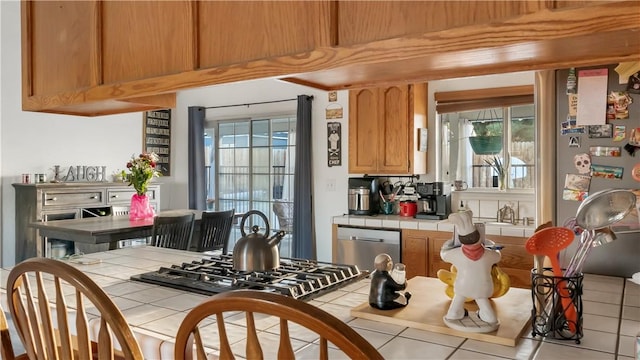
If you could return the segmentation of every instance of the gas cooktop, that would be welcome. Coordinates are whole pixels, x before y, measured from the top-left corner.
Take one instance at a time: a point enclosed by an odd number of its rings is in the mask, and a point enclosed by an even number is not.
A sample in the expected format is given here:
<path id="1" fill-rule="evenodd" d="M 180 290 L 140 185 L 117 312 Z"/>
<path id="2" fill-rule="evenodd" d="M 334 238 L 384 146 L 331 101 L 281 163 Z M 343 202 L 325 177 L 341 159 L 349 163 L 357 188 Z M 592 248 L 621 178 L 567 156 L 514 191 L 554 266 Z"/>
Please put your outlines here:
<path id="1" fill-rule="evenodd" d="M 301 259 L 281 258 L 279 267 L 273 271 L 257 272 L 249 272 L 237 271 L 233 269 L 232 255 L 213 255 L 205 257 L 201 260 L 161 268 L 155 271 L 132 276 L 132 280 L 146 282 L 207 295 L 211 295 L 227 291 L 243 289 L 253 289 L 278 293 L 298 299 L 308 300 L 358 280 L 368 275 L 368 271 L 360 271 L 356 265 L 348 265 L 325 263 L 317 261 Z"/>

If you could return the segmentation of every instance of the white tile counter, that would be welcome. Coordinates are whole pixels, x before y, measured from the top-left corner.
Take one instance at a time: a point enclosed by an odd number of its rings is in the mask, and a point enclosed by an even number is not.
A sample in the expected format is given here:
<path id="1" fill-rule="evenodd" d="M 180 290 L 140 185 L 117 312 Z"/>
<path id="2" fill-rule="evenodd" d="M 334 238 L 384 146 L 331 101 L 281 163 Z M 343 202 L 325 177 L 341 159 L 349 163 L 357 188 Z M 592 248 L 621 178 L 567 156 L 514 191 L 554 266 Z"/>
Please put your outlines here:
<path id="1" fill-rule="evenodd" d="M 369 280 L 365 279 L 309 301 L 349 324 L 377 348 L 387 359 L 478 359 L 501 358 L 554 359 L 565 358 L 632 359 L 635 335 L 640 328 L 640 286 L 620 278 L 594 275 L 586 275 L 584 289 L 584 337 L 579 345 L 572 342 L 531 338 L 529 331 L 525 334 L 516 347 L 504 346 L 352 317 L 350 313 L 351 308 L 368 300 Z M 84 258 L 101 258 L 103 263 L 92 265 L 74 265 L 89 275 L 110 295 L 122 311 L 139 339 L 147 359 L 173 359 L 173 339 L 180 323 L 188 311 L 207 296 L 129 280 L 130 275 L 156 270 L 160 267 L 201 258 L 199 254 L 181 251 L 150 247 L 122 249 L 88 255 Z M 297 358 L 317 358 L 317 339 L 292 333 Z M 245 336 L 241 325 L 232 331 L 234 341 L 232 349 L 243 349 Z M 277 336 L 266 336 L 274 341 L 274 347 L 263 344 L 266 359 L 276 359 Z M 261 331 L 274 334 L 278 331 L 277 323 L 266 321 Z M 5 287 L 8 270 L 4 268 L 0 273 L 3 288 Z M 613 324 L 605 329 L 601 326 L 604 322 Z M 5 305 L 6 295 L 2 294 Z"/>
<path id="2" fill-rule="evenodd" d="M 396 215 L 384 215 L 381 214 L 373 216 L 353 215 L 346 215 L 334 216 L 332 219 L 333 224 L 377 228 L 403 229 L 442 231 L 453 232 L 453 225 L 446 220 L 436 220 L 418 219 Z M 521 224 L 511 225 L 501 225 L 485 224 L 485 230 L 487 235 L 501 235 L 506 236 L 529 237 L 534 233 L 535 226 L 526 226 Z M 473 222 L 491 222 L 491 220 L 475 218 Z"/>

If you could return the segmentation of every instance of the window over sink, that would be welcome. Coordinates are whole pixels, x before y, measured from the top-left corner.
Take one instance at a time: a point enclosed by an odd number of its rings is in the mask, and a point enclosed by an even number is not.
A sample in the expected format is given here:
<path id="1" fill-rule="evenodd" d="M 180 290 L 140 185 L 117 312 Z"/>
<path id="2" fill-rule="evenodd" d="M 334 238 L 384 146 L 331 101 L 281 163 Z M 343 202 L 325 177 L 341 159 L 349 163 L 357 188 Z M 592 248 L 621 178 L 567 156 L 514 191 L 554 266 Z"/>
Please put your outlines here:
<path id="1" fill-rule="evenodd" d="M 442 139 L 440 153 L 440 173 L 444 182 L 452 183 L 456 180 L 464 180 L 471 189 L 499 189 L 499 179 L 497 171 L 491 164 L 497 160 L 503 167 L 506 178 L 506 188 L 515 189 L 533 189 L 535 185 L 535 161 L 536 157 L 535 134 L 535 110 L 533 100 L 533 87 L 526 86 L 436 93 L 436 119 Z"/>

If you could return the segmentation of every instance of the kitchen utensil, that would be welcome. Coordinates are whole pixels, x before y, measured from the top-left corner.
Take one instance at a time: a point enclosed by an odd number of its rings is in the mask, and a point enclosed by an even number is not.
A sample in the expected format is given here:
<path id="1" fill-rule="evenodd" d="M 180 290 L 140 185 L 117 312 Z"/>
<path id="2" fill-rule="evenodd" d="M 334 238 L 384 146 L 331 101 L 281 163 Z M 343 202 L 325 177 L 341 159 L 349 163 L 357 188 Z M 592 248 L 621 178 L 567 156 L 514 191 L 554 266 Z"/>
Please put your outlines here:
<path id="1" fill-rule="evenodd" d="M 405 201 L 401 201 L 400 204 L 400 214 L 398 215 L 405 217 L 413 217 L 417 212 L 417 203 L 414 201 L 407 200 Z"/>
<path id="2" fill-rule="evenodd" d="M 269 233 L 270 229 L 267 217 L 261 212 L 257 210 L 251 210 L 244 214 L 240 224 L 240 228 L 242 236 L 235 245 L 233 251 L 233 266 L 234 270 L 251 272 L 254 271 L 268 271 L 276 269 L 280 266 L 280 261 L 279 250 L 277 246 L 285 235 L 284 231 L 280 231 L 270 238 L 266 238 Z M 262 218 L 266 226 L 265 235 L 258 233 L 259 226 L 255 225 L 252 228 L 252 234 L 246 235 L 244 228 L 245 221 L 252 215 L 257 215 Z"/>
<path id="3" fill-rule="evenodd" d="M 389 181 L 384 181 L 381 186 L 381 190 L 385 195 L 389 195 L 393 193 L 393 187 Z"/>
<path id="4" fill-rule="evenodd" d="M 397 187 L 396 186 L 392 195 L 389 200 L 391 202 L 395 200 L 395 198 L 398 194 L 402 188 L 401 184 L 400 186 L 399 184 Z"/>
<path id="5" fill-rule="evenodd" d="M 392 202 L 388 202 L 388 201 L 381 204 L 383 205 L 382 208 L 384 214 L 387 215 L 393 214 L 394 210 L 394 203 Z"/>
<path id="6" fill-rule="evenodd" d="M 566 269 L 565 276 L 570 277 L 582 271 L 583 264 L 592 248 L 596 237 L 596 230 L 608 227 L 613 224 L 621 220 L 635 207 L 636 201 L 636 197 L 634 193 L 628 190 L 620 189 L 607 189 L 595 193 L 589 196 L 579 207 L 576 214 L 576 225 L 584 229 L 581 235 L 581 242 Z M 594 245 L 598 246 L 602 244 L 601 240 Z"/>
<path id="7" fill-rule="evenodd" d="M 559 252 L 570 245 L 574 238 L 573 230 L 562 227 L 548 227 L 536 232 L 526 241 L 525 246 L 526 251 L 533 255 L 546 255 L 550 260 L 555 277 L 562 277 L 562 271 L 559 264 L 558 257 Z M 576 332 L 577 316 L 576 310 L 571 299 L 567 289 L 562 282 L 558 284 L 557 289 L 568 324 L 570 330 L 574 333 Z"/>

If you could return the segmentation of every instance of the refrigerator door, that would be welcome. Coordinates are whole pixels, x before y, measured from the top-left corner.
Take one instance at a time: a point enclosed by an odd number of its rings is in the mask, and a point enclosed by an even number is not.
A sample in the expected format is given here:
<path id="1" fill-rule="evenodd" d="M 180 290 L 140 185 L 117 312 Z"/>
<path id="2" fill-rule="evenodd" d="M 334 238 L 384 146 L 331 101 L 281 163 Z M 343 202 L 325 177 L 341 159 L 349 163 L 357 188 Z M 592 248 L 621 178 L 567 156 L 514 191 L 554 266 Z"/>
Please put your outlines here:
<path id="1" fill-rule="evenodd" d="M 569 113 L 569 97 L 567 93 L 567 79 L 570 69 L 556 70 L 556 127 L 557 131 L 556 142 L 556 225 L 561 226 L 569 219 L 576 216 L 578 208 L 583 201 L 563 199 L 564 187 L 568 181 L 568 174 L 570 179 L 588 179 L 588 195 L 607 189 L 640 189 L 640 183 L 633 178 L 632 170 L 640 161 L 640 157 L 634 157 L 623 148 L 629 143 L 629 136 L 632 129 L 640 128 L 640 95 L 631 93 L 632 102 L 628 107 L 628 119 L 610 119 L 605 122 L 611 125 L 611 134 L 608 127 L 596 127 L 589 133 L 589 127 L 584 127 L 584 133 L 575 132 L 563 134 L 563 123 L 566 123 Z M 638 259 L 640 252 L 640 232 L 637 227 L 628 231 L 617 231 L 614 223 L 612 228 L 616 233 L 616 241 L 593 248 L 584 264 L 583 272 L 604 275 L 630 277 L 640 270 Z M 589 154 L 591 171 L 596 166 L 607 166 L 621 169 L 621 178 L 616 178 L 614 173 L 611 177 L 603 176 L 591 176 L 591 172 L 579 173 L 579 166 L 573 158 L 581 154 Z M 615 68 L 618 64 L 600 66 L 576 69 L 578 75 L 577 92 L 580 99 L 580 70 L 607 68 L 608 78 L 607 96 L 614 92 L 626 91 L 626 84 L 620 84 Z M 578 236 L 561 255 L 561 266 L 566 267 L 577 249 L 580 242 Z M 595 154 L 602 154 L 601 148 L 620 148 L 619 156 L 591 156 L 592 146 Z M 620 130 L 623 125 L 626 132 L 623 139 L 616 138 L 615 132 Z"/>

